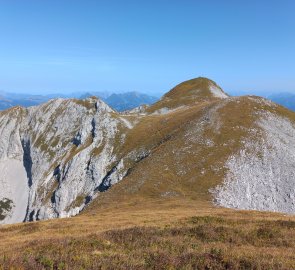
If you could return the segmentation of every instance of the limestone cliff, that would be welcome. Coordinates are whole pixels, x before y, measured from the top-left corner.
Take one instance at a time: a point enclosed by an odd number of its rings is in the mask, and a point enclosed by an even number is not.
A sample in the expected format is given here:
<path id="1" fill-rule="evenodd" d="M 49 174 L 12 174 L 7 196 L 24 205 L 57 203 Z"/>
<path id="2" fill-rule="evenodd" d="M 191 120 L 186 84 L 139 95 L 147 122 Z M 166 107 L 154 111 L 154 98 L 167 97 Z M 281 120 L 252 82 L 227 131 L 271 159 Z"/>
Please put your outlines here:
<path id="1" fill-rule="evenodd" d="M 204 78 L 198 78 L 181 84 L 174 88 L 154 105 L 118 114 L 98 98 L 89 98 L 84 100 L 66 99 L 56 99 L 38 106 L 27 108 L 15 107 L 0 113 L 0 223 L 8 223 L 73 216 L 79 213 L 84 207 L 92 202 L 99 202 L 119 203 L 122 198 L 127 199 L 137 196 L 156 198 L 179 196 L 209 200 L 218 205 L 233 208 L 277 211 L 295 213 L 294 173 L 295 163 L 295 114 L 273 103 L 258 97 L 229 97 L 213 82 Z M 123 179 L 122 185 L 114 185 Z"/>

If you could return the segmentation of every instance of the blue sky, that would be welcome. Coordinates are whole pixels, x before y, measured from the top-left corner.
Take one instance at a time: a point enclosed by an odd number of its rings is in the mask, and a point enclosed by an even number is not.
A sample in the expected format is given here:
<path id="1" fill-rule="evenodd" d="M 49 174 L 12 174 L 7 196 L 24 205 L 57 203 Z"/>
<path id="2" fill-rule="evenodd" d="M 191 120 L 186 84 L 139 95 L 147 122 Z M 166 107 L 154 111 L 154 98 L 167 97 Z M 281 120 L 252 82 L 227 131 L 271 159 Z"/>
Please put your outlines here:
<path id="1" fill-rule="evenodd" d="M 230 93 L 250 93 L 295 92 L 295 1 L 270 1 L 193 0 L 124 1 L 58 0 L 25 0 L 0 0 L 0 90 L 19 92 L 41 93 L 88 91 L 139 91 L 153 94 L 164 93 L 176 84 L 184 80 L 204 75 L 214 80 Z"/>

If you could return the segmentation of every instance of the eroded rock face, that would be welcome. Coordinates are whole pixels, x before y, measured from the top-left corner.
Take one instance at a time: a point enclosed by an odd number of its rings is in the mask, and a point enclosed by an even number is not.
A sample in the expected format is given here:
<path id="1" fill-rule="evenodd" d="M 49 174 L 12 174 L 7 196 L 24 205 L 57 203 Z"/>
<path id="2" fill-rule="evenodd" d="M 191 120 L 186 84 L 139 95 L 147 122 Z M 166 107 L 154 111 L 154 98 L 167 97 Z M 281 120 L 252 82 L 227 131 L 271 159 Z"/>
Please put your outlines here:
<path id="1" fill-rule="evenodd" d="M 1 171 L 0 180 L 1 189 L 0 192 L 0 197 L 3 205 L 2 209 L 2 213 L 3 217 L 0 219 L 0 223 L 13 223 L 25 220 L 25 218 L 29 192 L 29 189 L 27 185 L 27 181 L 26 172 L 22 163 L 22 161 L 14 159 L 7 159 L 1 161 L 0 166 L 0 173 Z"/>
<path id="2" fill-rule="evenodd" d="M 125 177 L 131 181 L 123 190 L 132 194 L 140 190 L 144 194 L 144 183 L 151 182 L 146 187 L 152 196 L 168 197 L 175 196 L 185 196 L 194 192 L 191 188 L 200 189 L 192 195 L 207 194 L 209 188 L 217 205 L 233 208 L 262 210 L 295 213 L 295 115 L 285 110 L 280 111 L 275 104 L 261 98 L 253 97 L 228 97 L 216 84 L 201 78 L 183 83 L 173 89 L 157 103 L 147 108 L 140 108 L 119 114 L 98 99 L 74 100 L 56 99 L 41 105 L 27 109 L 16 107 L 0 113 L 0 224 L 71 216 L 77 214 L 90 202 Z M 163 171 L 169 175 L 168 179 L 162 179 Z M 174 185 L 179 185 L 176 193 Z M 188 186 L 190 190 L 186 190 L 184 185 Z"/>
<path id="3" fill-rule="evenodd" d="M 0 133 L 1 137 L 0 146 L 0 200 L 11 199 L 11 206 L 3 210 L 3 217 L 0 223 L 10 223 L 59 217 L 66 217 L 77 214 L 85 205 L 95 197 L 99 186 L 104 182 L 105 189 L 122 179 L 125 173 L 124 162 L 118 158 L 113 148 L 125 137 L 120 126 L 124 124 L 125 119 L 118 118 L 112 109 L 98 99 L 90 99 L 82 101 L 57 99 L 36 107 L 32 107 L 28 109 L 16 108 L 1 113 L 0 120 Z M 107 174 L 110 181 L 104 180 Z"/>
<path id="4" fill-rule="evenodd" d="M 1 211 L 0 220 L 0 224 L 5 223 L 12 223 L 22 221 L 25 219 L 28 196 L 29 191 L 27 183 L 27 178 L 26 171 L 23 165 L 23 151 L 20 136 L 20 127 L 22 118 L 24 114 L 24 110 L 22 108 L 16 107 L 0 115 L 0 170 L 0 213 Z"/>
<path id="5" fill-rule="evenodd" d="M 295 213 L 295 125 L 287 119 L 271 113 L 267 112 L 257 115 L 257 127 L 251 131 L 251 136 L 244 142 L 243 147 L 239 152 L 231 156 L 224 165 L 227 169 L 227 173 L 223 184 L 212 190 L 217 204 L 224 207 L 241 209 L 271 211 L 290 213 Z"/>

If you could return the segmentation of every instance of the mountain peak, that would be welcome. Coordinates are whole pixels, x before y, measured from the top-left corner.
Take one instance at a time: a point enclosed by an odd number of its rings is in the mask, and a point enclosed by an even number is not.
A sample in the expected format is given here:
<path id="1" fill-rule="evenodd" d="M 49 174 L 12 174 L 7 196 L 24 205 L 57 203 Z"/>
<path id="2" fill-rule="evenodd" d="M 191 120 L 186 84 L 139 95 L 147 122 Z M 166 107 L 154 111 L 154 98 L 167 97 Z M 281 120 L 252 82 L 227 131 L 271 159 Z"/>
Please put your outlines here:
<path id="1" fill-rule="evenodd" d="M 210 98 L 214 97 L 219 98 L 227 98 L 228 96 L 215 82 L 207 78 L 203 77 L 200 77 L 185 81 L 181 83 L 176 86 L 165 95 L 164 94 L 164 98 L 181 98 L 185 97 L 204 98 Z"/>
<path id="2" fill-rule="evenodd" d="M 150 107 L 149 111 L 154 112 L 160 109 L 173 109 L 184 106 L 190 105 L 201 102 L 208 101 L 216 99 L 223 99 L 229 97 L 215 82 L 207 78 L 201 77 L 185 81 L 177 85 L 164 95 L 159 102 Z"/>

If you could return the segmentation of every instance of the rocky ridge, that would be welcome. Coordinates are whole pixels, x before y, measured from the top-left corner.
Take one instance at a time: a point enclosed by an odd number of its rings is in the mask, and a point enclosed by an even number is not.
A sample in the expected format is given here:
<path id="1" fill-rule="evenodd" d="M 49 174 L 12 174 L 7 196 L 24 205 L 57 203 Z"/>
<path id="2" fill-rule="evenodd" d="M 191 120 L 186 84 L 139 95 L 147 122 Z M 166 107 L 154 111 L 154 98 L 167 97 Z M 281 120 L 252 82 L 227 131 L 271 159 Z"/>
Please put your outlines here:
<path id="1" fill-rule="evenodd" d="M 154 105 L 122 113 L 116 112 L 99 99 L 89 98 L 84 100 L 66 99 L 56 99 L 35 107 L 27 108 L 15 107 L 0 113 L 0 165 L 3 172 L 0 177 L 0 223 L 10 223 L 72 216 L 77 214 L 93 201 L 98 205 L 103 199 L 105 203 L 120 202 L 120 196 L 157 196 L 161 198 L 179 196 L 198 197 L 213 201 L 218 205 L 233 208 L 278 211 L 294 213 L 294 191 L 293 187 L 295 157 L 294 152 L 295 118 L 294 114 L 266 100 L 256 97 L 228 97 L 216 83 L 204 78 L 199 78 L 179 84 Z"/>

